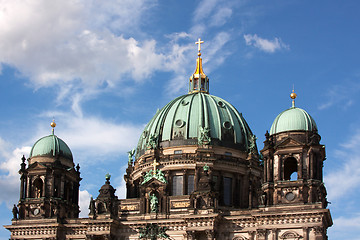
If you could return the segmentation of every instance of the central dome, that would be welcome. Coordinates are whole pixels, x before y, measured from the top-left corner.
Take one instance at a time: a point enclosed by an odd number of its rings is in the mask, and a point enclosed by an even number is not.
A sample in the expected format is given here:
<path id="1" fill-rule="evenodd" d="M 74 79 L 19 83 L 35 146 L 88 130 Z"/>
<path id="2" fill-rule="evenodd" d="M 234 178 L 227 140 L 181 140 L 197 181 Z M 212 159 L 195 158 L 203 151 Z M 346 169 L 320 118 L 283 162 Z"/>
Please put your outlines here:
<path id="1" fill-rule="evenodd" d="M 250 140 L 252 133 L 247 123 L 240 113 L 229 103 L 223 99 L 203 92 L 196 92 L 178 97 L 170 102 L 164 107 L 158 111 L 145 128 L 138 143 L 137 150 L 137 156 L 142 155 L 148 149 L 152 147 L 151 144 L 158 144 L 162 147 L 168 147 L 186 145 L 207 144 L 216 145 L 234 148 L 246 151 L 249 149 Z"/>

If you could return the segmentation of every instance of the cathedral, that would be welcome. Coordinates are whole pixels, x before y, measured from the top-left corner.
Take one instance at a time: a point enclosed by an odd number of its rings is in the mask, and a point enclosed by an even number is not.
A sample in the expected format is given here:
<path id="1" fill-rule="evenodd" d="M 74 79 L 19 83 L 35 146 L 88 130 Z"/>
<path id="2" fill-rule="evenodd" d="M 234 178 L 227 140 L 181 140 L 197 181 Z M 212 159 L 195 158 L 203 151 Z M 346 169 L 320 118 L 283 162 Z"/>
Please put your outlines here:
<path id="1" fill-rule="evenodd" d="M 21 239 L 63 240 L 67 239 L 88 240 L 182 239 L 201 240 L 276 240 L 280 239 L 303 240 L 316 240 L 327 239 L 327 230 L 332 224 L 331 212 L 327 208 L 326 190 L 323 181 L 323 162 L 326 158 L 324 145 L 320 143 L 321 137 L 314 119 L 304 110 L 295 106 L 296 92 L 291 92 L 292 105 L 277 116 L 266 133 L 262 149 L 258 150 L 255 136 L 241 113 L 227 101 L 209 93 L 209 78 L 203 71 L 200 45 L 204 42 L 199 39 L 195 73 L 190 76 L 188 93 L 174 99 L 157 112 L 144 129 L 134 150 L 128 152 L 128 166 L 124 177 L 126 184 L 126 199 L 118 199 L 111 184 L 109 174 L 105 178 L 105 183 L 101 186 L 97 197 L 89 199 L 89 213 L 87 218 L 79 218 L 79 203 L 80 165 L 75 166 L 72 153 L 68 145 L 54 133 L 55 121 L 51 123 L 53 133 L 40 139 L 34 144 L 28 157 L 22 157 L 20 164 L 20 197 L 18 203 L 14 204 L 11 224 L 4 227 L 11 232 L 10 240 Z"/>

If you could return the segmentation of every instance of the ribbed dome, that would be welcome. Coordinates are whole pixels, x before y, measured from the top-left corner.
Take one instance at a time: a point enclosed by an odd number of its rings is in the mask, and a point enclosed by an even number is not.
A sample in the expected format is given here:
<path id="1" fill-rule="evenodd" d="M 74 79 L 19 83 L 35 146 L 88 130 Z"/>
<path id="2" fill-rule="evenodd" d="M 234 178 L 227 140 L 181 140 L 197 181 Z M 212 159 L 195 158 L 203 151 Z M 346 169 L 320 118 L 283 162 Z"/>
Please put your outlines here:
<path id="1" fill-rule="evenodd" d="M 138 143 L 137 150 L 137 157 L 143 154 L 150 146 L 154 141 L 162 147 L 178 146 L 185 145 L 198 145 L 199 137 L 205 130 L 211 139 L 206 144 L 225 146 L 247 151 L 249 148 L 250 140 L 253 135 L 248 125 L 242 115 L 228 102 L 218 97 L 206 93 L 198 92 L 194 92 L 177 98 L 168 103 L 165 107 L 158 111 L 145 128 Z"/>
<path id="2" fill-rule="evenodd" d="M 53 135 L 46 136 L 38 140 L 33 146 L 30 153 L 30 159 L 31 157 L 40 156 L 62 156 L 68 159 L 73 160 L 72 154 L 70 149 L 64 141 L 59 138 L 55 135 L 51 134 Z"/>
<path id="3" fill-rule="evenodd" d="M 317 127 L 315 122 L 313 118 L 304 110 L 300 108 L 292 107 L 291 108 L 284 111 L 277 116 L 274 121 L 271 127 L 270 131 L 270 135 L 276 134 L 281 132 L 292 131 L 310 131 L 317 130 Z"/>

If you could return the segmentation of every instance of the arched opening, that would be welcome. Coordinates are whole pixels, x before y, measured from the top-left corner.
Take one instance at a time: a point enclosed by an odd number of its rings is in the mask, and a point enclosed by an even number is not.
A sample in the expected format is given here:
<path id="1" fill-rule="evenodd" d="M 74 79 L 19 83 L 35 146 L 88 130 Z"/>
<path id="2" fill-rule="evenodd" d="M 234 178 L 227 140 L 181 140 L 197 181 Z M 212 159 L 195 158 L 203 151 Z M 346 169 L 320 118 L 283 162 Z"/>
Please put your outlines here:
<path id="1" fill-rule="evenodd" d="M 34 180 L 33 184 L 34 188 L 33 197 L 36 198 L 41 198 L 43 195 L 43 182 L 41 178 L 38 178 Z"/>
<path id="2" fill-rule="evenodd" d="M 286 159 L 285 158 L 284 167 L 284 180 L 297 180 L 297 171 L 298 171 L 297 166 L 297 161 L 294 157 L 290 157 Z M 295 178 L 296 176 L 296 179 L 293 178 Z"/>

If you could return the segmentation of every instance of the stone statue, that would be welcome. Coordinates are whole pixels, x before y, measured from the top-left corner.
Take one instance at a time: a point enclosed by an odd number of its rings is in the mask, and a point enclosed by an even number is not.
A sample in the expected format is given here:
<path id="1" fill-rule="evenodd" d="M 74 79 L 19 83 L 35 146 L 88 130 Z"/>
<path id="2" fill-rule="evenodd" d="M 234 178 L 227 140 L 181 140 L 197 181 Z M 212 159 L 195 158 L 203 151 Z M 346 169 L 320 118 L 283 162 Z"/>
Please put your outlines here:
<path id="1" fill-rule="evenodd" d="M 89 215 L 95 215 L 96 212 L 95 201 L 92 196 L 90 202 L 89 207 L 90 211 Z"/>
<path id="2" fill-rule="evenodd" d="M 150 206 L 151 212 L 153 212 L 157 213 L 158 211 L 158 199 L 154 193 L 153 193 L 151 194 L 150 195 Z"/>
<path id="3" fill-rule="evenodd" d="M 263 193 L 260 197 L 260 204 L 264 206 L 268 205 L 267 204 L 267 196 L 265 192 L 263 192 Z"/>
<path id="4" fill-rule="evenodd" d="M 135 149 L 133 149 L 127 152 L 128 154 L 128 165 L 132 165 L 133 161 L 133 157 L 135 154 Z"/>
<path id="5" fill-rule="evenodd" d="M 155 173 L 154 172 L 153 170 L 150 170 L 145 174 L 144 179 L 141 184 L 143 185 L 144 184 L 151 180 L 153 178 L 154 178 L 160 181 L 160 182 L 167 183 L 167 181 L 164 174 L 161 170 L 157 169 Z"/>
<path id="6" fill-rule="evenodd" d="M 157 148 L 158 138 L 156 135 L 156 134 L 152 135 L 151 135 L 148 142 L 148 149 L 155 149 Z"/>
<path id="7" fill-rule="evenodd" d="M 146 174 L 145 174 L 143 182 L 140 184 L 144 184 L 152 179 L 154 175 L 153 172 L 153 170 L 148 170 L 150 171 L 146 172 Z"/>
<path id="8" fill-rule="evenodd" d="M 13 219 L 11 220 L 17 220 L 18 218 L 18 214 L 19 212 L 16 205 L 14 204 L 12 211 L 13 215 Z"/>
<path id="9" fill-rule="evenodd" d="M 167 181 L 164 174 L 161 170 L 157 169 L 156 172 L 155 176 L 154 177 L 161 182 L 166 183 L 167 183 Z"/>
<path id="10" fill-rule="evenodd" d="M 257 153 L 257 149 L 256 144 L 257 137 L 254 135 L 252 135 L 249 140 L 249 152 L 255 154 L 253 153 Z"/>
<path id="11" fill-rule="evenodd" d="M 208 127 L 204 127 L 200 126 L 199 129 L 198 145 L 210 144 L 211 140 L 210 133 L 210 129 Z"/>

